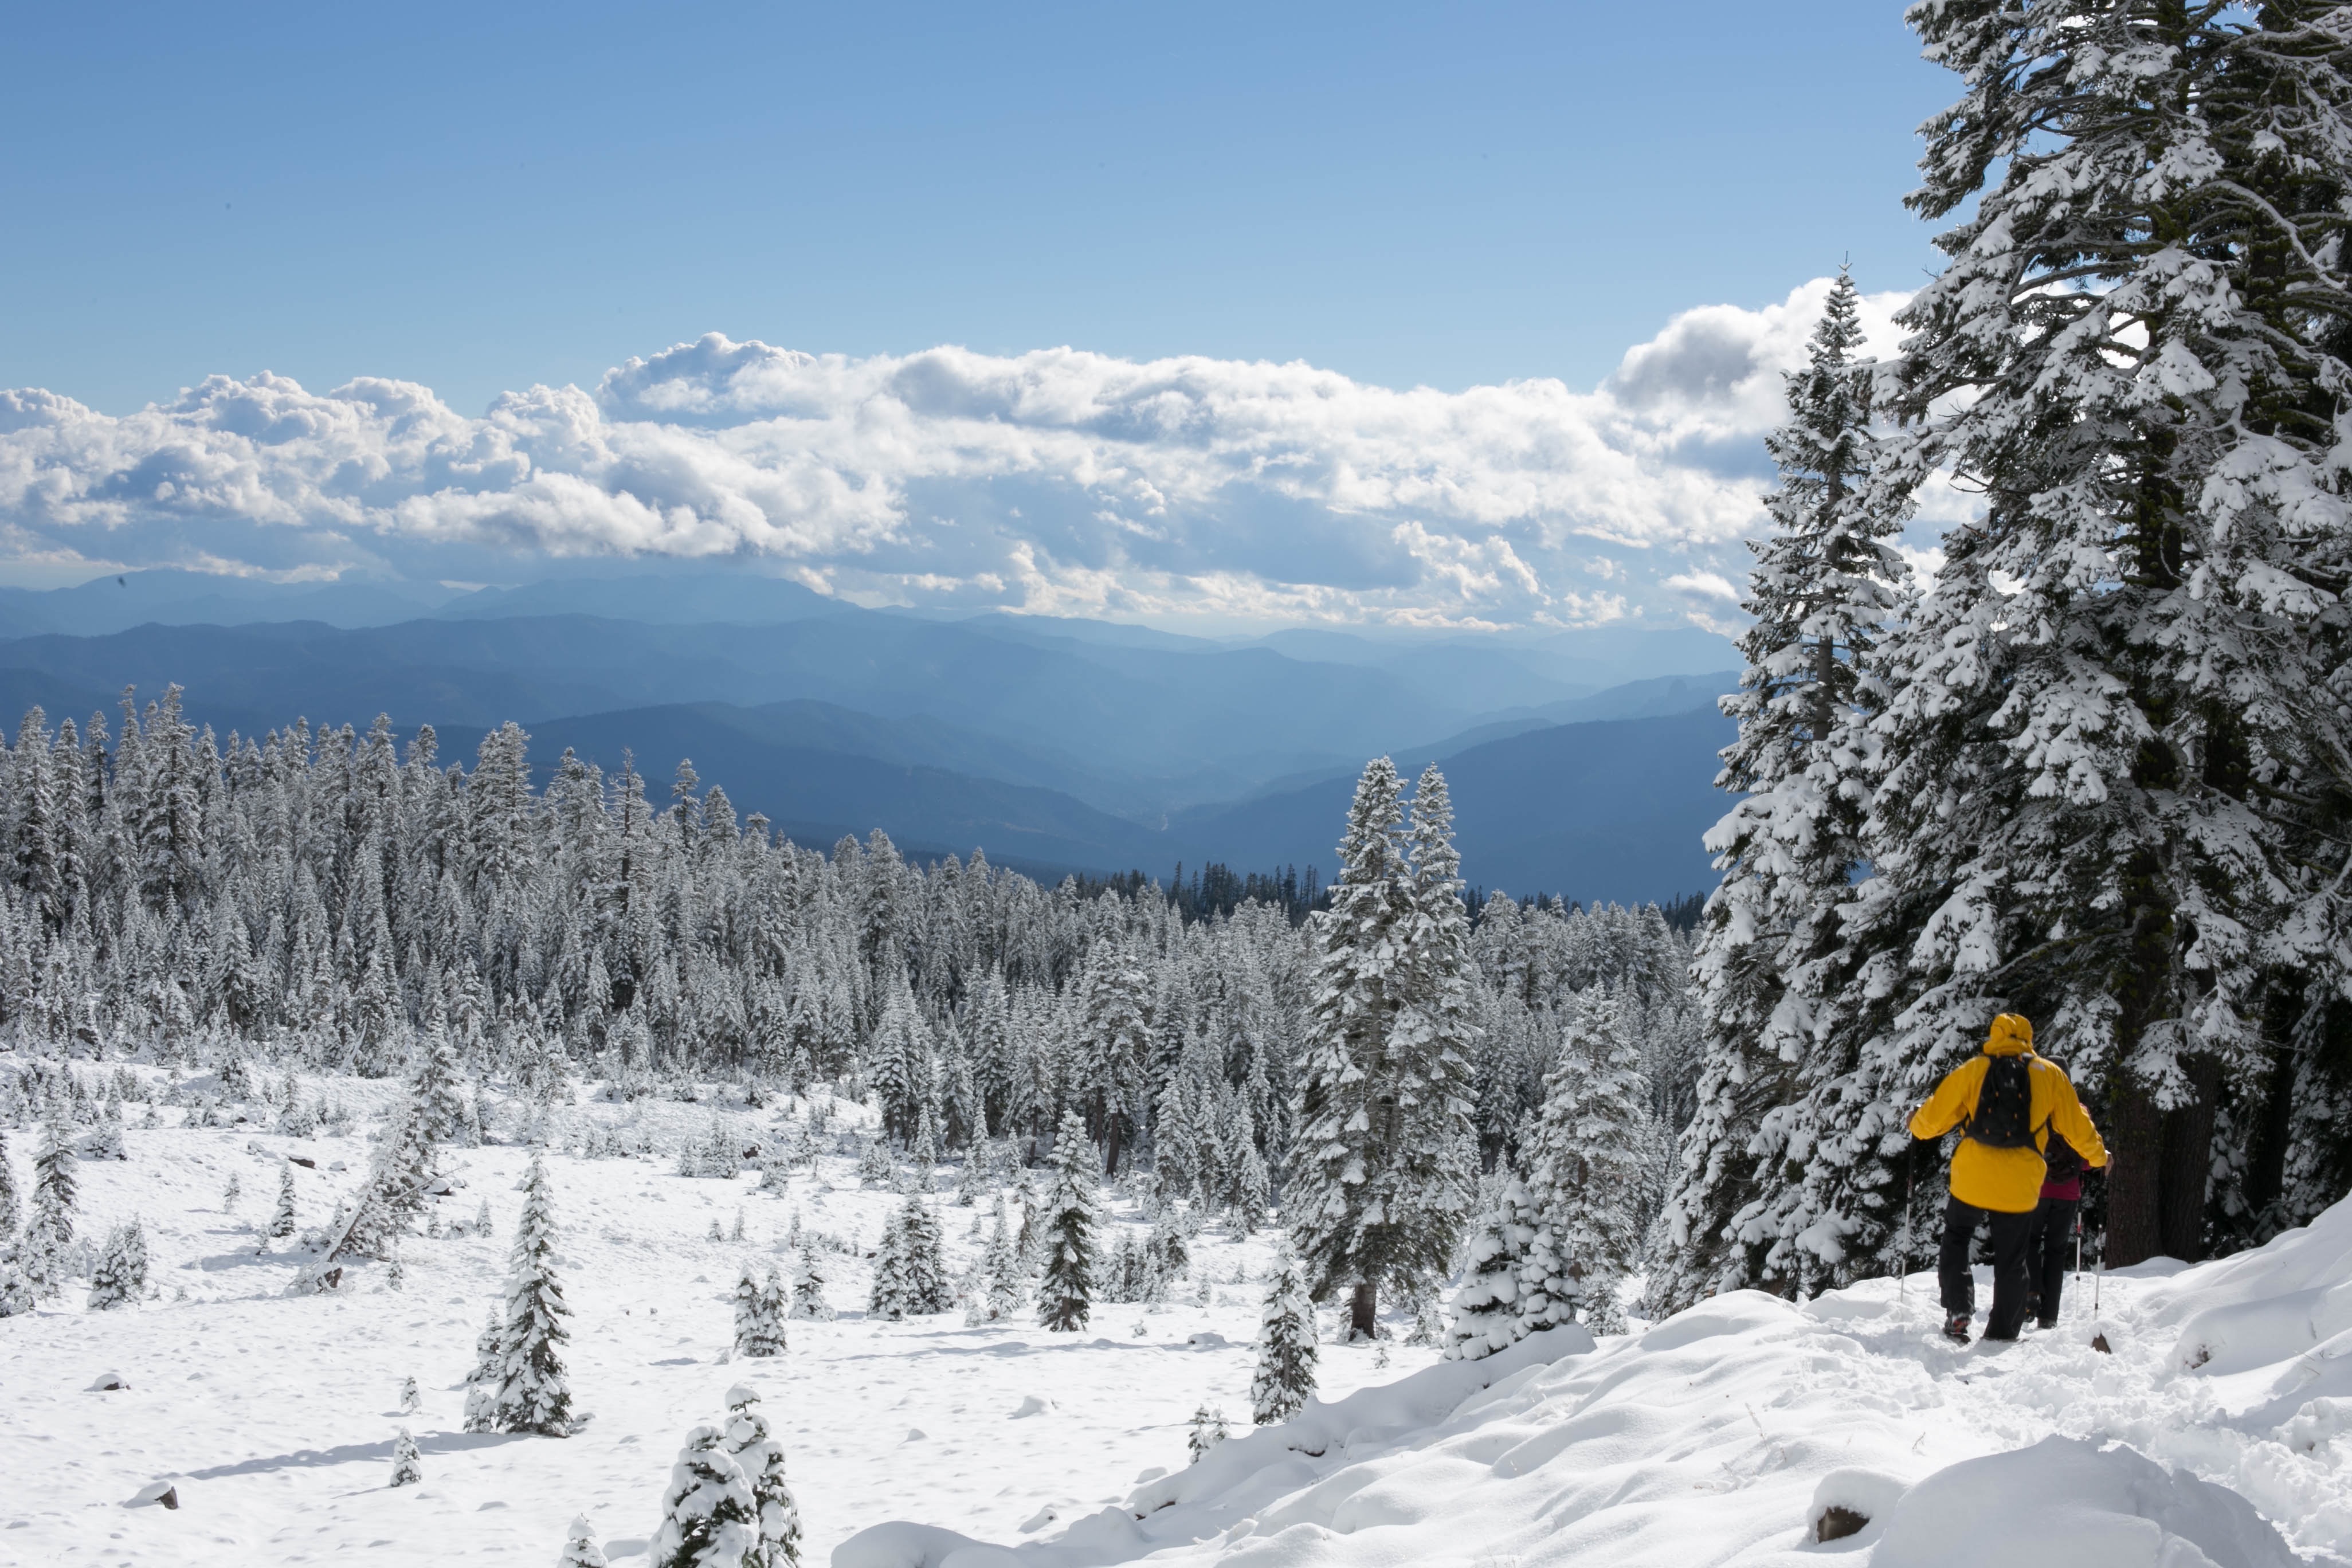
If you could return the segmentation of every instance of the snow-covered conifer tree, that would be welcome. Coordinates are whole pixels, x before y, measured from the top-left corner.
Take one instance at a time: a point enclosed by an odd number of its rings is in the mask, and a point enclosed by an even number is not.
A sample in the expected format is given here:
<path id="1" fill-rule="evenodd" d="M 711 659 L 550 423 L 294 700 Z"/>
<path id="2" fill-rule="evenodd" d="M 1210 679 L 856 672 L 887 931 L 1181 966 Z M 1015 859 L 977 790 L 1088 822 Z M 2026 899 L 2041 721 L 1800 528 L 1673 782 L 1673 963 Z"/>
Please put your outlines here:
<path id="1" fill-rule="evenodd" d="M 1218 1444 L 1225 1440 L 1230 1435 L 1228 1422 L 1221 1410 L 1204 1403 L 1198 1406 L 1192 1417 L 1188 1436 L 1189 1463 L 1197 1464 Z"/>
<path id="2" fill-rule="evenodd" d="M 2066 1063 L 2122 1158 L 2106 1191 L 2110 1262 L 2204 1253 L 2214 1173 L 2268 1171 L 2298 1104 L 2336 1092 L 2301 1044 L 2322 1020 L 2313 984 L 2344 994 L 2342 862 L 2300 781 L 2342 778 L 2352 723 L 2332 684 L 2345 635 L 2341 594 L 2352 549 L 2336 420 L 2352 303 L 2334 195 L 2352 183 L 2352 59 L 2336 7 L 2121 7 L 2063 0 L 1996 22 L 1969 7 L 1914 6 L 1922 41 L 1965 83 L 1960 101 L 1931 121 L 1916 212 L 1963 219 L 1937 241 L 1952 260 L 1898 315 L 1910 334 L 1877 384 L 1900 432 L 1881 446 L 1881 483 L 1902 493 L 1943 472 L 1985 510 L 1945 535 L 1943 568 L 1884 648 L 1889 700 L 1873 724 L 1880 773 L 1864 834 L 1872 870 L 1842 921 L 1853 974 L 1796 1089 L 1759 1206 L 1793 1258 L 1786 1273 L 1829 1284 L 1892 1268 L 1904 1246 L 1905 1115 L 2005 1010 L 2033 1018 L 2038 1046 Z M 2274 1173 L 2221 1205 L 2291 1225 Z"/>
<path id="3" fill-rule="evenodd" d="M 1452 1302 L 1444 1353 L 1449 1359 L 1476 1360 L 1509 1346 L 1529 1331 L 1524 1297 L 1529 1289 L 1522 1279 L 1536 1236 L 1528 1194 L 1518 1179 L 1506 1175 L 1470 1244 L 1466 1276 Z"/>
<path id="4" fill-rule="evenodd" d="M 1623 1331 L 1617 1289 L 1640 1263 L 1643 1140 L 1664 1136 L 1647 1116 L 1638 1051 L 1629 1037 L 1619 1000 L 1604 983 L 1580 993 L 1562 1036 L 1559 1056 L 1545 1082 L 1546 1096 L 1531 1148 L 1528 1191 L 1538 1237 L 1528 1260 L 1549 1270 L 1547 1277 L 1528 1281 L 1548 1300 L 1528 1309 L 1562 1314 L 1526 1323 L 1529 1332 L 1564 1320 L 1570 1305 L 1595 1333 Z"/>
<path id="5" fill-rule="evenodd" d="M 394 1468 L 388 1485 L 394 1488 L 419 1483 L 423 1480 L 420 1452 L 408 1428 L 403 1426 L 398 1429 L 394 1449 Z"/>
<path id="6" fill-rule="evenodd" d="M 761 1289 L 761 1307 L 768 1349 L 754 1354 L 782 1355 L 788 1348 L 785 1324 L 789 1310 L 790 1301 L 781 1271 L 775 1265 L 770 1264 Z"/>
<path id="7" fill-rule="evenodd" d="M 802 1321 L 830 1321 L 836 1316 L 824 1296 L 825 1279 L 814 1236 L 803 1237 L 799 1252 L 793 1278 L 792 1316 Z"/>
<path id="8" fill-rule="evenodd" d="M 576 1515 L 568 1529 L 566 1542 L 560 1554 L 556 1568 L 609 1568 L 608 1560 L 595 1541 L 593 1531 L 586 1515 Z"/>
<path id="9" fill-rule="evenodd" d="M 1350 1332 L 1367 1338 L 1374 1334 L 1381 1286 L 1414 1293 L 1444 1270 L 1470 1199 L 1468 1171 L 1457 1167 L 1469 1107 L 1467 951 L 1446 788 L 1433 767 L 1424 774 L 1416 795 L 1416 821 L 1405 827 L 1396 769 L 1383 757 L 1368 764 L 1357 786 L 1339 854 L 1341 875 L 1329 910 L 1315 917 L 1316 995 L 1299 1082 L 1299 1141 L 1288 1202 L 1293 1238 L 1317 1300 L 1343 1289 L 1350 1293 Z"/>
<path id="10" fill-rule="evenodd" d="M 747 1260 L 741 1265 L 733 1294 L 733 1353 L 739 1356 L 753 1353 L 748 1347 L 763 1338 L 759 1284 L 751 1262 Z"/>
<path id="11" fill-rule="evenodd" d="M 734 1354 L 762 1359 L 782 1354 L 786 1351 L 782 1280 L 772 1266 L 765 1287 L 757 1281 L 749 1260 L 742 1267 L 736 1289 Z"/>
<path id="12" fill-rule="evenodd" d="M 870 1316 L 892 1321 L 900 1321 L 911 1311 L 907 1236 L 904 1212 L 893 1213 L 885 1222 L 875 1257 L 869 1289 L 867 1310 Z"/>
<path id="13" fill-rule="evenodd" d="M 665 1493 L 663 1517 L 648 1545 L 646 1555 L 652 1568 L 744 1568 L 761 1549 L 758 1512 L 750 1480 L 728 1451 L 726 1433 L 718 1426 L 701 1425 L 690 1431 L 675 1464 Z"/>
<path id="14" fill-rule="evenodd" d="M 415 1378 L 412 1376 L 404 1376 L 402 1380 L 397 1392 L 398 1404 L 402 1414 L 415 1414 L 421 1407 L 421 1393 Z"/>
<path id="15" fill-rule="evenodd" d="M 458 1144 L 479 1140 L 470 1138 L 471 1120 L 467 1101 L 464 1068 L 449 1031 L 436 1019 L 428 1025 L 417 1039 L 417 1061 L 409 1089 L 419 1107 L 423 1135 L 428 1142 Z"/>
<path id="16" fill-rule="evenodd" d="M 1838 982 L 1839 910 L 1865 852 L 1860 836 L 1870 796 L 1868 721 L 1885 700 L 1874 655 L 1906 575 L 1893 542 L 1909 508 L 1872 485 L 1871 366 L 1856 358 L 1864 342 L 1859 297 L 1849 275 L 1840 271 L 1811 342 L 1809 365 L 1786 376 L 1789 421 L 1766 440 L 1780 478 L 1766 502 L 1772 531 L 1757 542 L 1745 607 L 1755 620 L 1738 638 L 1746 661 L 1739 691 L 1720 704 L 1741 726 L 1716 783 L 1738 798 L 1706 839 L 1723 878 L 1708 903 L 1694 969 L 1705 1031 L 1696 1114 L 1685 1131 L 1666 1220 L 1668 1247 L 1654 1268 L 1651 1298 L 1672 1307 L 1769 1277 L 1758 1221 L 1741 1215 L 1759 1193 L 1759 1131 L 1774 1107 L 1784 1102 Z"/>
<path id="17" fill-rule="evenodd" d="M 1055 1331 L 1075 1331 L 1087 1323 L 1096 1289 L 1095 1270 L 1097 1259 L 1094 1149 L 1076 1110 L 1064 1110 L 1054 1151 L 1054 1182 L 1045 1201 L 1043 1231 L 1045 1256 L 1043 1277 L 1038 1289 L 1039 1321 Z"/>
<path id="18" fill-rule="evenodd" d="M 919 1195 L 911 1194 L 899 1216 L 905 1268 L 906 1311 L 924 1315 L 947 1310 L 953 1303 L 953 1287 L 947 1271 L 941 1226 L 938 1216 Z"/>
<path id="19" fill-rule="evenodd" d="M 570 1339 L 562 1320 L 571 1314 L 553 1268 L 557 1234 L 543 1156 L 534 1154 L 526 1178 L 524 1204 L 512 1244 L 505 1311 L 499 1336 L 499 1370 L 492 1417 L 498 1430 L 564 1437 L 574 1430 L 571 1396 L 560 1348 Z"/>
<path id="20" fill-rule="evenodd" d="M 291 1161 L 282 1161 L 278 1195 L 273 1214 L 264 1234 L 270 1238 L 281 1238 L 294 1235 L 296 1227 L 296 1193 Z"/>
<path id="21" fill-rule="evenodd" d="M 13 1163 L 8 1155 L 5 1130 L 0 1130 L 0 1238 L 11 1237 L 16 1229 L 20 1213 L 20 1202 L 16 1184 Z"/>
<path id="22" fill-rule="evenodd" d="M 1264 1426 L 1285 1422 L 1303 1408 L 1316 1387 L 1318 1354 L 1314 1312 L 1296 1262 L 1285 1255 L 1274 1272 L 1263 1307 L 1258 1357 L 1252 1385 L 1254 1424 Z"/>
<path id="23" fill-rule="evenodd" d="M 1006 1217 L 1004 1204 L 1001 1198 L 996 1205 L 992 1231 L 980 1265 L 984 1286 L 969 1310 L 967 1321 L 972 1324 L 1011 1321 L 1022 1309 L 1026 1270 L 1022 1268 Z"/>
<path id="24" fill-rule="evenodd" d="M 434 1180 L 436 1163 L 433 1142 L 425 1131 L 422 1109 L 413 1095 L 403 1094 L 395 1100 L 365 1181 L 343 1216 L 342 1224 L 305 1272 L 304 1280 L 313 1288 L 324 1288 L 335 1266 L 354 1256 L 386 1259 L 424 1207 L 426 1190 Z"/>
<path id="25" fill-rule="evenodd" d="M 787 1484 L 782 1445 L 772 1436 L 755 1391 L 740 1383 L 730 1389 L 725 1447 L 749 1483 L 758 1544 L 745 1560 L 745 1568 L 790 1568 L 800 1562 L 801 1523 L 794 1497 Z"/>
<path id="26" fill-rule="evenodd" d="M 61 1113 L 54 1110 L 43 1124 L 43 1140 L 36 1158 L 29 1216 L 18 1262 L 37 1295 L 46 1298 L 58 1293 L 70 1270 L 70 1254 L 75 1234 L 76 1180 L 72 1145 Z"/>
<path id="27" fill-rule="evenodd" d="M 137 1216 L 111 1230 L 92 1273 L 88 1305 L 91 1310 L 104 1310 L 124 1305 L 136 1305 L 145 1294 L 148 1270 L 148 1258 L 143 1228 Z"/>

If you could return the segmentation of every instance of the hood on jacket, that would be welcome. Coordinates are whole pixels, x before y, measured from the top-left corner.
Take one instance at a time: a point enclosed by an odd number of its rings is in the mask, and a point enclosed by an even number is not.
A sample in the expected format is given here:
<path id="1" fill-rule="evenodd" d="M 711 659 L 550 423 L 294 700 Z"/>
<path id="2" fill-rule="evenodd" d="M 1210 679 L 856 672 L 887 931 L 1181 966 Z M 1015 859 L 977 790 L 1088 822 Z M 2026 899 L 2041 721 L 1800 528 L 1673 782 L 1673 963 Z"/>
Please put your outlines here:
<path id="1" fill-rule="evenodd" d="M 2030 1021 L 2017 1014 L 2001 1014 L 1993 1020 L 1982 1049 L 1986 1055 L 1996 1057 L 2024 1055 L 2032 1052 L 2033 1033 Z"/>

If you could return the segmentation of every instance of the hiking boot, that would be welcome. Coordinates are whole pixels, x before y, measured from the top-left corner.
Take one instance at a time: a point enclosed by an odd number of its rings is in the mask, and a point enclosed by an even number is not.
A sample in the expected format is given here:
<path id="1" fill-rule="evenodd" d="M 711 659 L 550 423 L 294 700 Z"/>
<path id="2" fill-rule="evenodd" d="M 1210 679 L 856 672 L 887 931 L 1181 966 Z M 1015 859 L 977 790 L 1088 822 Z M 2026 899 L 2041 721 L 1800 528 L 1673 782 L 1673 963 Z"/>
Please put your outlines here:
<path id="1" fill-rule="evenodd" d="M 2043 1331 L 2055 1330 L 2059 1325 L 2059 1320 L 2055 1317 L 2041 1317 L 2036 1321 L 2037 1328 Z"/>
<path id="2" fill-rule="evenodd" d="M 1969 1330 L 1971 1320 L 1969 1314 L 1956 1314 L 1948 1316 L 1942 1331 L 1944 1337 L 1964 1346 L 1971 1342 Z"/>

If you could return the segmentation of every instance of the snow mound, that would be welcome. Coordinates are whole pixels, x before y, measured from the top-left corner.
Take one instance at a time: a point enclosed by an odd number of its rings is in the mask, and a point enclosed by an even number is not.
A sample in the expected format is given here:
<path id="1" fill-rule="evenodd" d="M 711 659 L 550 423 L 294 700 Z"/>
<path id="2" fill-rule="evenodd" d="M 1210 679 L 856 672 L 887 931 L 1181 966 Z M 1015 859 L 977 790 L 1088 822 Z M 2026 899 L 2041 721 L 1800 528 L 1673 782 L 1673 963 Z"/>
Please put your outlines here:
<path id="1" fill-rule="evenodd" d="M 1121 1504 L 1053 1521 L 1055 1533 L 1004 1546 L 935 1527 L 889 1523 L 860 1532 L 835 1551 L 833 1568 L 1108 1568 L 1152 1558 L 1152 1568 L 1549 1568 L 1788 1564 L 1828 1554 L 1890 1568 L 1993 1563 L 2026 1568 L 2281 1568 L 2352 1548 L 2352 1202 L 2255 1252 L 2195 1268 L 2166 1267 L 2100 1280 L 2095 1317 L 2087 1289 L 2068 1288 L 2062 1329 L 2006 1345 L 1945 1342 L 1930 1281 L 1874 1280 L 1801 1305 L 1759 1292 L 1734 1292 L 1598 1346 L 1579 1328 L 1556 1329 L 1477 1363 L 1444 1363 L 1217 1445 L 1196 1464 L 1134 1488 Z"/>
<path id="2" fill-rule="evenodd" d="M 1952 1465 L 1907 1490 L 1885 1523 L 1873 1561 L 1903 1568 L 1979 1568 L 1984 1563 L 2097 1565 L 2111 1568 L 2298 1568 L 2302 1561 L 2242 1495 L 2180 1471 L 2169 1470 L 2127 1447 L 2103 1449 L 2089 1441 L 2051 1436 L 2033 1447 Z"/>

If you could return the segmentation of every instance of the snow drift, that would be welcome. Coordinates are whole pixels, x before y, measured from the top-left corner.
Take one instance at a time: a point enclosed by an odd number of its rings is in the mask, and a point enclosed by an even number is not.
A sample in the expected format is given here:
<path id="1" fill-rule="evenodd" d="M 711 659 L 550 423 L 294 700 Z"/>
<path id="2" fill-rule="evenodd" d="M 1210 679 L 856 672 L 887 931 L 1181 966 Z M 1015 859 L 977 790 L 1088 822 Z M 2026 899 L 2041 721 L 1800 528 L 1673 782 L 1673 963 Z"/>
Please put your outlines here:
<path id="1" fill-rule="evenodd" d="M 2351 1202 L 2255 1252 L 2188 1269 L 2163 1266 L 2103 1280 L 2095 1322 L 2086 1289 L 2070 1298 L 2064 1327 L 2013 1345 L 1953 1348 L 1938 1341 L 1931 1280 L 1874 1281 L 1801 1305 L 1751 1291 L 1723 1297 L 1598 1347 L 1574 1328 L 1535 1337 L 1487 1361 L 1434 1366 L 1234 1440 L 1045 1541 L 998 1546 L 933 1526 L 892 1522 L 864 1531 L 835 1549 L 833 1568 L 1105 1568 L 1139 1560 L 1234 1568 L 1531 1568 L 1556 1563 L 1696 1565 L 1790 1563 L 1832 1554 L 1905 1568 L 1970 1563 L 2280 1568 L 2352 1547 L 2352 1215 Z"/>

